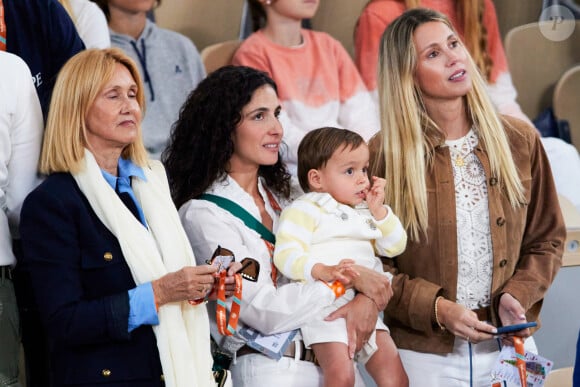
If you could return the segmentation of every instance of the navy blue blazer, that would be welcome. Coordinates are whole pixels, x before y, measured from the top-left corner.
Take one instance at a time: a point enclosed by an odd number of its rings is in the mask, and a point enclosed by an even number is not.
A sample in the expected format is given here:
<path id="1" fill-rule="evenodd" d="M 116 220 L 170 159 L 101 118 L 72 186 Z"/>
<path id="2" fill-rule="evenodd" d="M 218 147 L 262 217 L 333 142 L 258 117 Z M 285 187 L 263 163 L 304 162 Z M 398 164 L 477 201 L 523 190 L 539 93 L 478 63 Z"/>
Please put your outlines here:
<path id="1" fill-rule="evenodd" d="M 26 198 L 22 208 L 20 230 L 23 250 L 22 268 L 30 273 L 33 291 L 49 340 L 51 356 L 50 362 L 52 383 L 56 386 L 74 385 L 79 386 L 163 386 L 162 371 L 154 334 L 151 326 L 142 326 L 128 333 L 129 300 L 127 291 L 136 286 L 117 239 L 97 217 L 71 175 L 67 173 L 57 173 L 51 175 Z"/>

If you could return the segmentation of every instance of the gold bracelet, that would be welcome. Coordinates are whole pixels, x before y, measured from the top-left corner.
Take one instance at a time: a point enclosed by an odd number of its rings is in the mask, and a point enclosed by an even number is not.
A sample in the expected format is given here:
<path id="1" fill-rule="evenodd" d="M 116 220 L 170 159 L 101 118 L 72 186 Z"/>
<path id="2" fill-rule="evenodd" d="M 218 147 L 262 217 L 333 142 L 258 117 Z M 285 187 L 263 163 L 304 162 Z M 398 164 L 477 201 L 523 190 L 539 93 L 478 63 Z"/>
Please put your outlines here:
<path id="1" fill-rule="evenodd" d="M 438 296 L 435 301 L 434 309 L 435 313 L 435 319 L 437 324 L 441 330 L 441 331 L 445 331 L 446 328 L 440 323 L 438 315 L 438 303 L 440 299 L 445 298 L 442 296 Z"/>

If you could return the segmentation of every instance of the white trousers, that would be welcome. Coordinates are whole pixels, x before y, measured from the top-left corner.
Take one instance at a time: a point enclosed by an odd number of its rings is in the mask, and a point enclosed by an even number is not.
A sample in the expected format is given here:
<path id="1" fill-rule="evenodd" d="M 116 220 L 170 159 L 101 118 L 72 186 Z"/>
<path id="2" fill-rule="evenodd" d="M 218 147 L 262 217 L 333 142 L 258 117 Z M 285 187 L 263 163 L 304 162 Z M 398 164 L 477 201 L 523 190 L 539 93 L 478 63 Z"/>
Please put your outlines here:
<path id="1" fill-rule="evenodd" d="M 332 304 L 324 309 L 315 317 L 301 327 L 301 333 L 306 347 L 310 348 L 312 344 L 335 342 L 342 343 L 348 346 L 348 337 L 345 318 L 341 318 L 331 321 L 325 321 L 324 318 L 349 302 L 354 298 L 354 291 L 350 288 L 346 294 L 338 299 Z M 360 351 L 356 353 L 355 360 L 364 365 L 378 349 L 376 342 L 376 330 L 382 330 L 389 331 L 381 316 L 378 317 L 375 329 L 368 340 L 363 346 Z"/>
<path id="2" fill-rule="evenodd" d="M 453 352 L 444 355 L 418 352 L 407 350 L 398 350 L 409 379 L 409 387 L 491 387 L 491 378 L 490 374 L 498 357 L 500 348 L 497 340 L 490 340 L 476 344 L 471 344 L 462 339 L 456 338 L 454 345 Z M 531 352 L 538 353 L 534 340 L 530 337 L 525 342 L 525 349 Z"/>
<path id="3" fill-rule="evenodd" d="M 323 377 L 321 368 L 312 363 L 291 358 L 285 357 L 277 361 L 260 354 L 249 354 L 236 358 L 230 367 L 234 387 L 316 387 L 323 386 Z M 365 384 L 360 374 L 353 363 L 353 367 L 355 367 L 355 387 L 365 387 Z"/>

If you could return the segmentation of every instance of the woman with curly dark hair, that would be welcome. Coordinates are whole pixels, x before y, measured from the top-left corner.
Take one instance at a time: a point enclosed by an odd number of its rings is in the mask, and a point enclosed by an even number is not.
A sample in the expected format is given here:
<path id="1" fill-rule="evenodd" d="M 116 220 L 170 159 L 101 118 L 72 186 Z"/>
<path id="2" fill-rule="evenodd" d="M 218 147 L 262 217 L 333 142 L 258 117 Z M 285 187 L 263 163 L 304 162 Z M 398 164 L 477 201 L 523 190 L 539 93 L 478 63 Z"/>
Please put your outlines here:
<path id="1" fill-rule="evenodd" d="M 290 195 L 290 177 L 280 156 L 283 132 L 278 117 L 281 108 L 275 83 L 263 72 L 247 67 L 226 66 L 212 73 L 190 94 L 173 128 L 169 146 L 162 156 L 168 175 L 174 200 L 197 260 L 204 262 L 221 245 L 220 256 L 227 249 L 238 259 L 242 259 L 242 293 L 237 336 L 219 335 L 215 303 L 208 303 L 213 336 L 221 351 L 236 359 L 230 366 L 234 386 L 319 386 L 323 377 L 310 349 L 305 348 L 297 328 L 335 300 L 335 292 L 322 281 L 287 284 L 287 280 L 278 276 L 271 262 L 274 240 L 272 231 L 276 229 L 280 212 Z M 380 307 L 386 305 L 390 288 L 383 275 L 362 270 L 353 284 L 362 294 L 333 314 L 333 318 L 346 318 L 353 353 L 371 335 Z M 270 338 L 282 349 L 279 354 L 257 349 L 256 341 L 243 334 L 257 335 L 257 331 L 265 335 L 284 333 Z M 227 308 L 232 309 L 232 300 L 226 302 Z M 286 341 L 293 341 L 285 348 Z"/>
<path id="2" fill-rule="evenodd" d="M 264 73 L 245 67 L 226 66 L 208 77 L 191 94 L 181 109 L 180 115 L 172 131 L 170 143 L 163 156 L 163 161 L 167 169 L 172 193 L 176 206 L 180 207 L 187 201 L 198 197 L 203 193 L 217 180 L 225 181 L 232 168 L 230 160 L 236 153 L 235 136 L 236 128 L 247 120 L 257 122 L 267 119 L 265 112 L 260 110 L 257 117 L 244 117 L 244 107 L 249 104 L 257 90 L 267 90 L 277 103 L 277 87 L 273 80 Z M 271 111 L 272 118 L 277 124 L 273 130 L 272 138 L 276 138 L 275 144 L 266 148 L 267 154 L 273 158 L 273 163 L 257 164 L 257 175 L 263 178 L 267 186 L 282 197 L 288 198 L 290 191 L 290 176 L 278 155 L 278 147 L 281 143 L 282 129 L 276 120 L 281 107 L 275 106 L 276 111 Z"/>

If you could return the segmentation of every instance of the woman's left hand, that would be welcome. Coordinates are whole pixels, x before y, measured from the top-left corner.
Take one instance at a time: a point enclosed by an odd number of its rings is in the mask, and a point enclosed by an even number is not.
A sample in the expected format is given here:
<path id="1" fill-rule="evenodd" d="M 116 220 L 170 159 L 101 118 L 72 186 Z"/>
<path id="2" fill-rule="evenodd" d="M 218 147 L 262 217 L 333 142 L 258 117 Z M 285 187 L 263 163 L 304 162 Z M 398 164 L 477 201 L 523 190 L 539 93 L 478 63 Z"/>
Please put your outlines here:
<path id="1" fill-rule="evenodd" d="M 393 291 L 389 279 L 384 274 L 362 266 L 354 265 L 353 268 L 358 274 L 356 277 L 352 278 L 352 283 L 354 288 L 361 293 L 365 294 L 368 297 L 375 302 L 377 310 L 381 311 L 385 309 L 390 299 L 393 295 Z"/>
<path id="2" fill-rule="evenodd" d="M 340 318 L 345 318 L 348 337 L 348 347 L 350 358 L 354 358 L 355 353 L 359 351 L 368 340 L 375 329 L 379 313 L 375 303 L 372 299 L 363 294 L 357 294 L 354 299 L 338 309 L 325 318 L 326 321 L 331 321 Z"/>
<path id="3" fill-rule="evenodd" d="M 499 299 L 498 314 L 503 326 L 525 323 L 527 321 L 524 309 L 518 300 L 508 293 L 503 293 Z M 526 328 L 510 335 L 523 337 L 525 338 L 530 336 L 531 332 L 529 328 Z M 504 340 L 509 338 L 509 336 L 505 336 Z"/>

